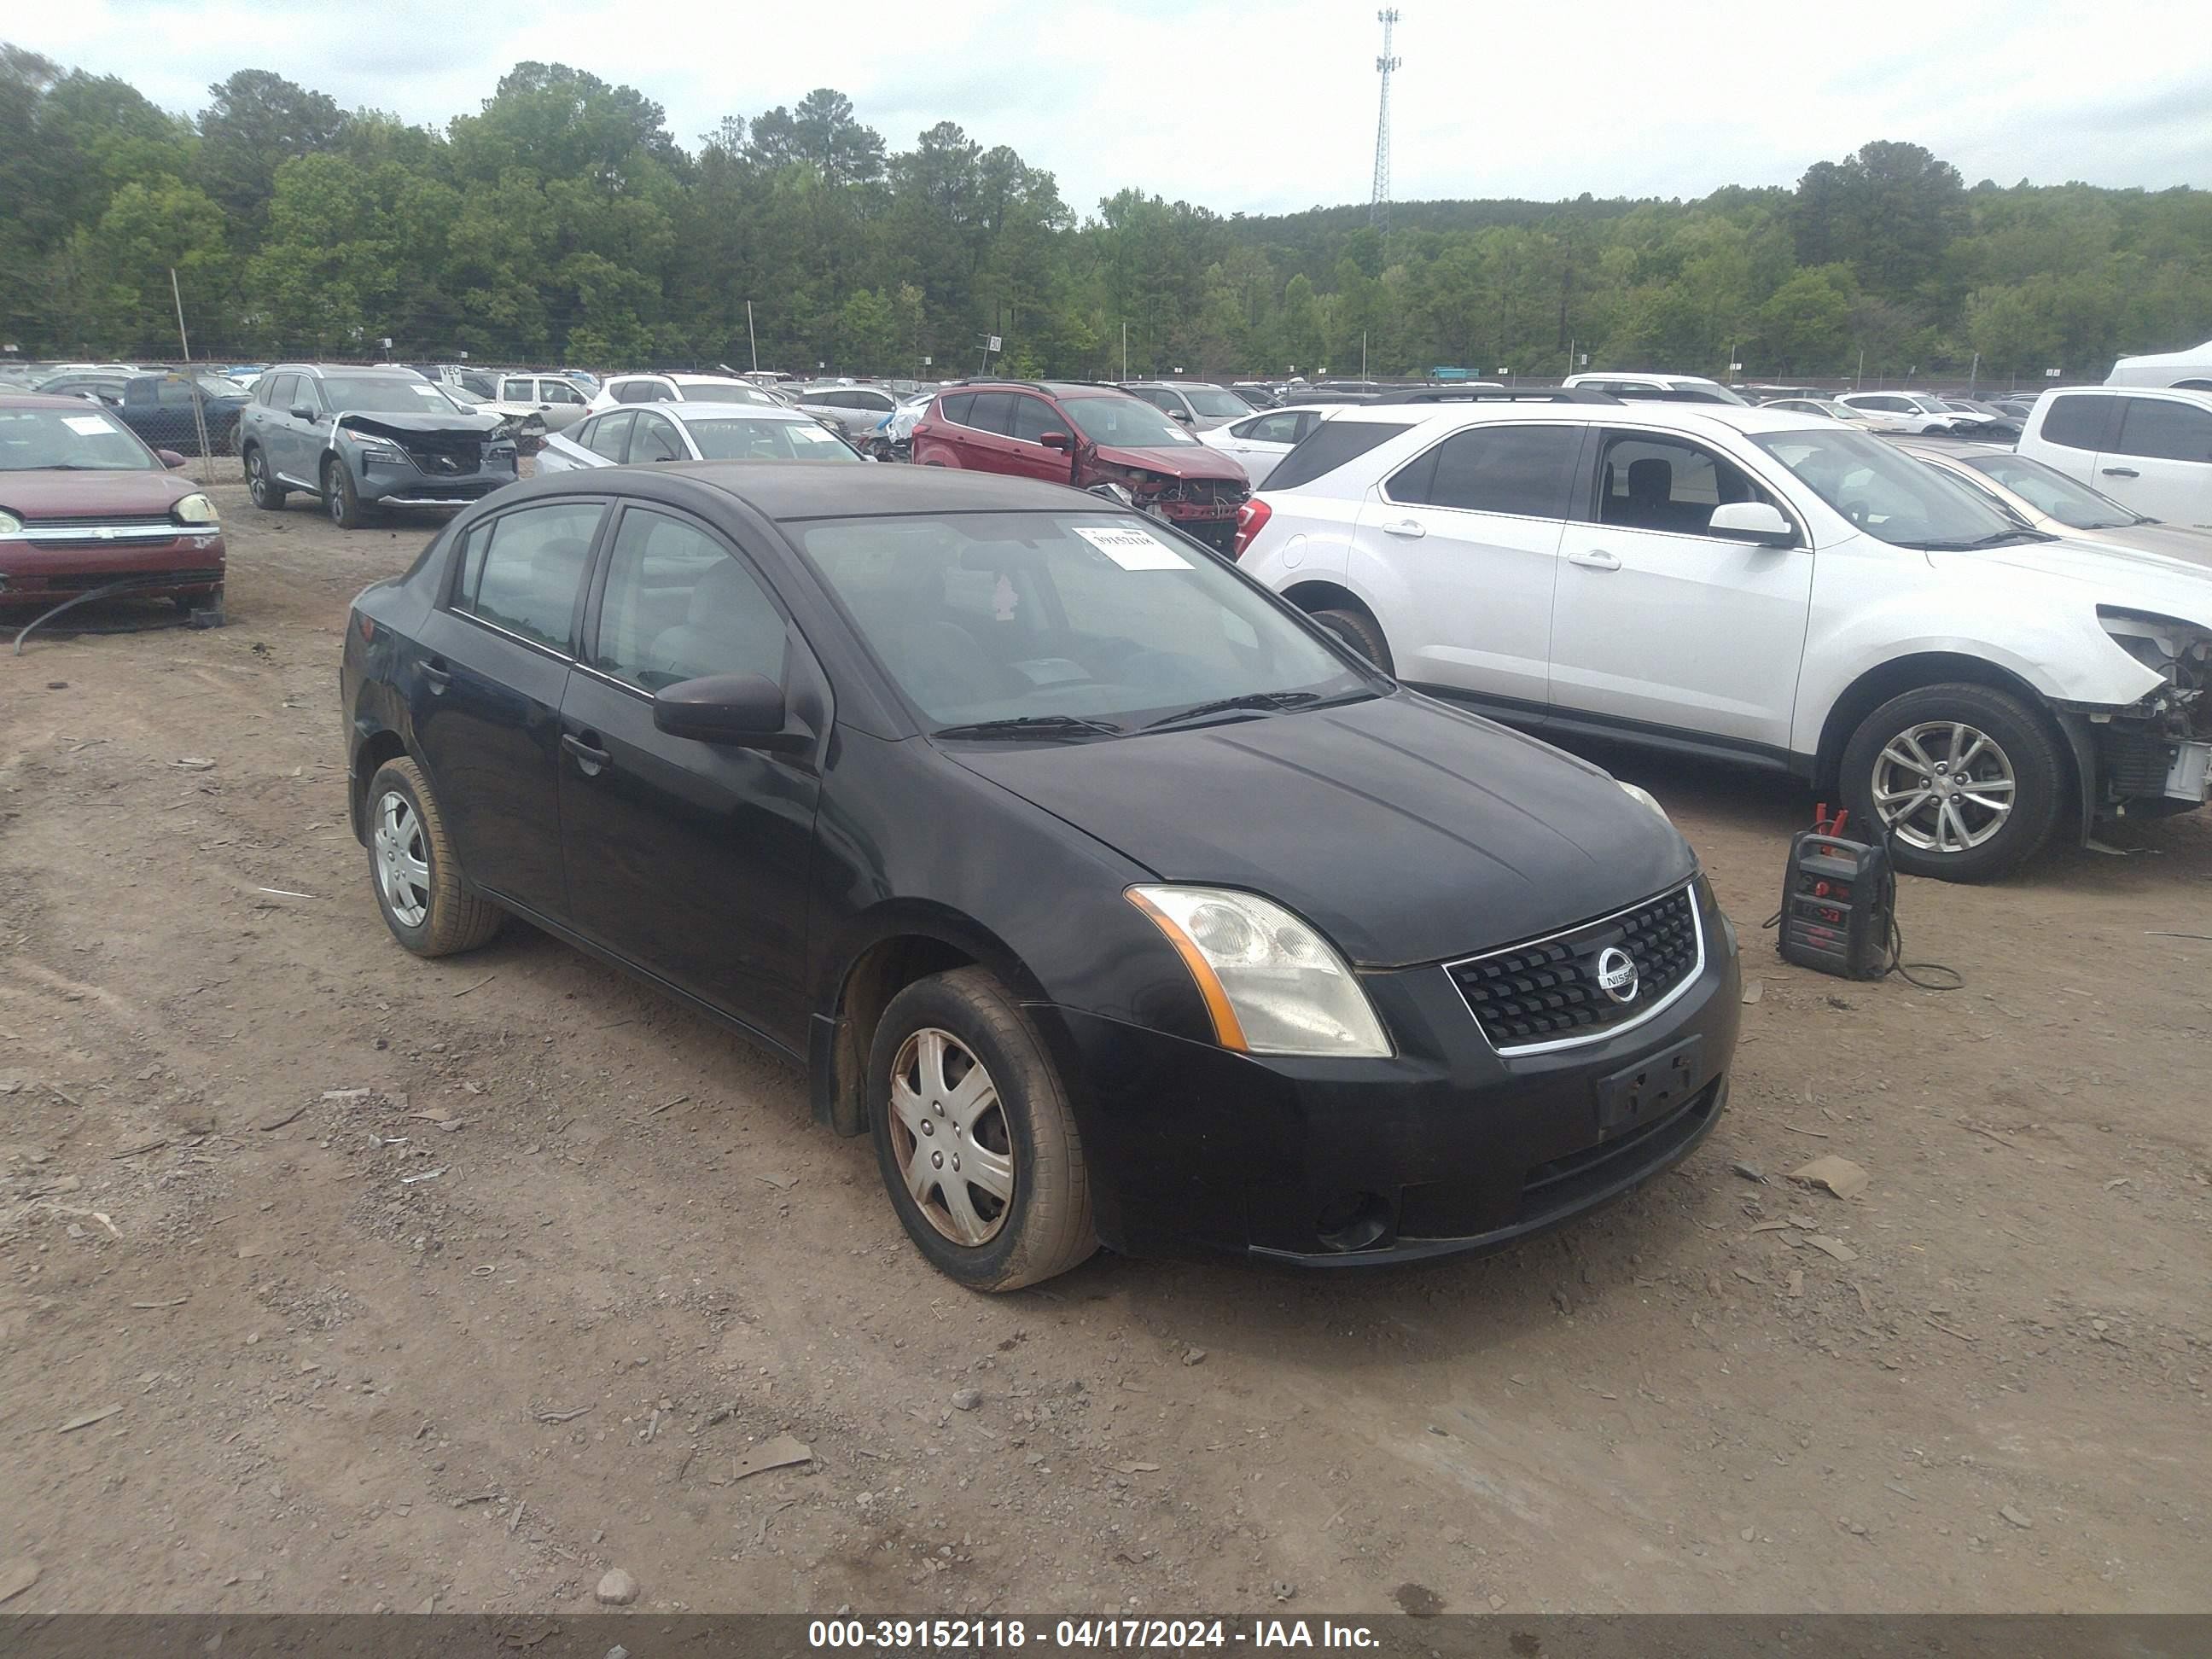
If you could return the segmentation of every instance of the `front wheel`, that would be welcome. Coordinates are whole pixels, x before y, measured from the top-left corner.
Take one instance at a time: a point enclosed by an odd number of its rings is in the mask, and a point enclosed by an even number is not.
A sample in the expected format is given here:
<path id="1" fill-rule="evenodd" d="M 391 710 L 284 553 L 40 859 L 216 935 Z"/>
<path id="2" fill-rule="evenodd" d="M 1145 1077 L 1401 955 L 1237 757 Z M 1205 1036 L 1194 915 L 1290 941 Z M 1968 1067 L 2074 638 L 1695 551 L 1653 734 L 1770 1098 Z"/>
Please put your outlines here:
<path id="1" fill-rule="evenodd" d="M 339 459 L 333 456 L 325 462 L 323 477 L 325 507 L 334 526 L 348 532 L 365 526 L 367 516 L 349 467 Z"/>
<path id="2" fill-rule="evenodd" d="M 1888 843 L 1896 868 L 1907 873 L 1964 882 L 1987 880 L 2008 873 L 2043 848 L 2055 827 L 2066 773 L 2053 733 L 2035 711 L 2014 695 L 1980 684 L 1950 684 L 1917 689 L 1891 699 L 1868 716 L 1850 738 L 1843 758 L 1843 797 L 1854 818 Z"/>
<path id="3" fill-rule="evenodd" d="M 1389 675 L 1395 672 L 1391 653 L 1378 623 L 1364 611 L 1346 609 L 1328 609 L 1311 612 L 1312 619 L 1328 628 L 1376 667 Z"/>
<path id="4" fill-rule="evenodd" d="M 1005 986 L 984 969 L 967 967 L 919 981 L 899 994 L 885 1010 L 872 1045 L 868 1073 L 869 1107 L 880 1171 L 895 1208 L 913 1242 L 939 1272 L 972 1288 L 1002 1291 L 1035 1283 L 1076 1267 L 1097 1250 L 1086 1165 L 1066 1093 L 1037 1033 Z"/>

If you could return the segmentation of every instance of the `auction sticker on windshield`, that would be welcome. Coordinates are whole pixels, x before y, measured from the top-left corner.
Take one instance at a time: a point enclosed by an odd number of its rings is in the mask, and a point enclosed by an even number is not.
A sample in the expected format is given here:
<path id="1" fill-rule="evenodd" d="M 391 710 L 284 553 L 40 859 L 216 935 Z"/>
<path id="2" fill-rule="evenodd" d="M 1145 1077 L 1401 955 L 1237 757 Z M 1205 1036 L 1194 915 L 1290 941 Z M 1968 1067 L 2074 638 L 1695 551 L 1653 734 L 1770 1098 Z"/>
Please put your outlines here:
<path id="1" fill-rule="evenodd" d="M 1179 551 L 1139 528 L 1116 526 L 1113 527 L 1073 526 L 1073 532 L 1093 545 L 1125 570 L 1189 569 L 1194 567 Z"/>
<path id="2" fill-rule="evenodd" d="M 72 430 L 82 435 L 106 435 L 114 429 L 104 417 L 97 416 L 71 416 L 64 417 L 64 423 Z"/>

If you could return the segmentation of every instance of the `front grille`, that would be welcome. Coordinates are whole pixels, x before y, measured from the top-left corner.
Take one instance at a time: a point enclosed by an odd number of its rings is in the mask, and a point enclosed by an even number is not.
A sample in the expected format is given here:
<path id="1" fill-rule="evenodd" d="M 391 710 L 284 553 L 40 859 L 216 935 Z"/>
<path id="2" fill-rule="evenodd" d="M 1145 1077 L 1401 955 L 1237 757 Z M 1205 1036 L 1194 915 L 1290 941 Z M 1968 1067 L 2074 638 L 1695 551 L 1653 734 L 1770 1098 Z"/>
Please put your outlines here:
<path id="1" fill-rule="evenodd" d="M 186 568 L 173 570 L 100 571 L 71 569 L 64 571 L 34 574 L 19 573 L 0 578 L 0 591 L 64 593 L 81 592 L 124 580 L 157 589 L 221 582 L 224 574 L 221 568 Z"/>
<path id="2" fill-rule="evenodd" d="M 33 537 L 45 530 L 106 526 L 128 530 L 151 528 L 175 529 L 175 521 L 163 514 L 141 515 L 104 514 L 89 516 L 49 516 L 27 520 L 24 534 Z"/>
<path id="3" fill-rule="evenodd" d="M 1694 974 L 1703 954 L 1698 921 L 1690 888 L 1686 885 L 1638 906 L 1525 945 L 1447 965 L 1448 970 L 1492 1045 L 1503 1052 L 1542 1044 L 1596 1039 L 1650 1012 Z M 1636 968 L 1636 994 L 1627 1002 L 1618 1001 L 1599 984 L 1600 958 L 1613 948 L 1626 952 Z"/>
<path id="4" fill-rule="evenodd" d="M 1157 499 L 1164 502 L 1184 502 L 1199 505 L 1224 504 L 1233 506 L 1240 504 L 1249 496 L 1249 486 L 1228 480 L 1197 479 L 1172 484 L 1160 490 Z"/>
<path id="5" fill-rule="evenodd" d="M 430 477 L 465 476 L 477 472 L 482 465 L 482 441 L 477 438 L 446 441 L 436 447 L 404 445 L 406 454 L 418 471 Z"/>

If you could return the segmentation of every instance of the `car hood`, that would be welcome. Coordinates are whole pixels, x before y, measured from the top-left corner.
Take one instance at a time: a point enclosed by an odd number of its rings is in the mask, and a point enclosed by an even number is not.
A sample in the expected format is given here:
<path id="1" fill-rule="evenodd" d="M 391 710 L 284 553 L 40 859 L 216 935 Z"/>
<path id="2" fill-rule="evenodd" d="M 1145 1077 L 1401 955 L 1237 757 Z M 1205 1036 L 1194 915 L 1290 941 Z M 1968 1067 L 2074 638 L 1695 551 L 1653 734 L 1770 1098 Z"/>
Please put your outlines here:
<path id="1" fill-rule="evenodd" d="M 1237 483 L 1246 482 L 1246 476 L 1234 458 L 1202 442 L 1186 447 L 1130 447 L 1099 446 L 1093 451 L 1098 459 L 1110 465 L 1149 471 L 1179 479 L 1218 479 Z"/>
<path id="2" fill-rule="evenodd" d="M 2095 603 L 2179 617 L 2212 629 L 2212 568 L 2155 552 L 2139 550 L 2081 536 L 2058 541 L 1964 552 L 1931 554 L 1931 559 L 1960 558 L 2054 580 L 2086 593 Z"/>
<path id="3" fill-rule="evenodd" d="M 403 438 L 428 434 L 490 434 L 502 424 L 498 416 L 455 410 L 449 413 L 343 413 L 336 416 L 336 424 L 348 429 Z"/>
<path id="4" fill-rule="evenodd" d="M 1620 908 L 1687 878 L 1696 861 L 1681 836 L 1599 769 L 1528 738 L 1413 693 L 1361 703 L 1109 741 L 1010 748 L 961 745 L 946 752 L 959 763 L 1099 840 L 1164 880 L 1236 887 L 1273 897 L 1318 926 L 1352 962 L 1372 967 L 1426 963 L 1480 952 Z"/>
<path id="5" fill-rule="evenodd" d="M 138 471 L 0 471 L 0 507 L 28 520 L 62 518 L 92 518 L 108 514 L 135 517 L 165 514 L 180 499 L 200 491 L 202 486 L 178 473 L 152 469 Z"/>
<path id="6" fill-rule="evenodd" d="M 2093 530 L 2069 531 L 2065 533 L 2076 539 L 2110 545 L 2130 552 L 2154 555 L 2203 568 L 2212 567 L 2212 528 L 2193 528 L 2161 522 Z"/>

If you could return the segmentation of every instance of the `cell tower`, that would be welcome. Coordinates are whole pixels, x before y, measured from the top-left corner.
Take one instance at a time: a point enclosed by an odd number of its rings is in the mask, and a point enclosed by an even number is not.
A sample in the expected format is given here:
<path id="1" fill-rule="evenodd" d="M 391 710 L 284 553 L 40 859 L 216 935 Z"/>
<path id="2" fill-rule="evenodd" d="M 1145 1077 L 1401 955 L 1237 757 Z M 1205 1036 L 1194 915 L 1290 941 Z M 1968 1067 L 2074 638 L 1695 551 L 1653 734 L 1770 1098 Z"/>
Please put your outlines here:
<path id="1" fill-rule="evenodd" d="M 1392 53 L 1393 30 L 1401 15 L 1395 8 L 1377 11 L 1376 15 L 1382 27 L 1382 51 L 1376 60 L 1381 87 L 1370 204 L 1370 225 L 1379 229 L 1387 239 L 1389 228 L 1390 191 L 1390 88 L 1392 73 L 1400 67 L 1402 60 Z"/>

